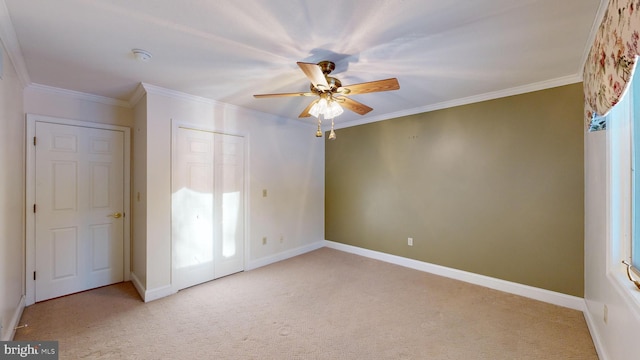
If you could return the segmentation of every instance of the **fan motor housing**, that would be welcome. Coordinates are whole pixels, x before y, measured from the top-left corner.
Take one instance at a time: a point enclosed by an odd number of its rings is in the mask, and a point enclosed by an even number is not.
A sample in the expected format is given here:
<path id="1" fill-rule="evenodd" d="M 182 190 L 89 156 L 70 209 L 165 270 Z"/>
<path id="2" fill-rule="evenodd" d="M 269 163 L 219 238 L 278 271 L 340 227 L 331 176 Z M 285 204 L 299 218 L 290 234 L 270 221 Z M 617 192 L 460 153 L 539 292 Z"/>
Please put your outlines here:
<path id="1" fill-rule="evenodd" d="M 342 86 L 342 84 L 340 80 L 334 77 L 329 76 L 325 76 L 326 79 L 329 86 L 329 92 L 334 93 Z M 316 88 L 312 82 L 310 85 L 310 90 L 315 93 L 320 94 L 324 92 Z"/>

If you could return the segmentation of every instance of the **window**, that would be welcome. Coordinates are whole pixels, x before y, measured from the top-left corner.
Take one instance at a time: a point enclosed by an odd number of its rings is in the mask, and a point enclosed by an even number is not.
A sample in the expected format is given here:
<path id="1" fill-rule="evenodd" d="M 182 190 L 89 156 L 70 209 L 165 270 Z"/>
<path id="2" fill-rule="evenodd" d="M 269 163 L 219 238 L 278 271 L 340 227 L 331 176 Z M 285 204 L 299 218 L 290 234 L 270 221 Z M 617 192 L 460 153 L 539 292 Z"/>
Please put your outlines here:
<path id="1" fill-rule="evenodd" d="M 635 71 L 627 92 L 620 99 L 607 116 L 610 183 L 610 222 L 611 250 L 610 265 L 613 270 L 623 268 L 620 263 L 623 260 L 631 264 L 637 278 L 640 278 L 640 78 L 640 71 Z"/>
<path id="2" fill-rule="evenodd" d="M 640 248 L 632 245 L 634 239 L 640 239 L 640 136 L 635 136 L 634 130 L 640 134 L 640 119 L 634 120 L 634 103 L 640 104 L 640 99 L 634 102 L 634 95 L 640 95 L 640 88 L 636 90 L 640 82 L 632 79 L 629 88 L 619 101 L 611 110 L 606 117 L 609 166 L 609 216 L 610 226 L 609 230 L 610 242 L 609 268 L 620 280 L 624 280 L 624 287 L 633 286 L 626 279 L 626 266 L 622 265 L 621 260 L 633 263 L 635 267 L 640 269 L 640 256 L 633 256 L 633 251 L 640 252 Z M 635 112 L 640 115 L 640 111 Z"/>
<path id="3" fill-rule="evenodd" d="M 640 268 L 640 79 L 636 79 L 640 76 L 640 71 L 635 71 L 630 85 L 629 92 L 625 97 L 627 97 L 631 126 L 631 224 L 632 232 L 629 247 L 630 262 L 637 273 Z"/>

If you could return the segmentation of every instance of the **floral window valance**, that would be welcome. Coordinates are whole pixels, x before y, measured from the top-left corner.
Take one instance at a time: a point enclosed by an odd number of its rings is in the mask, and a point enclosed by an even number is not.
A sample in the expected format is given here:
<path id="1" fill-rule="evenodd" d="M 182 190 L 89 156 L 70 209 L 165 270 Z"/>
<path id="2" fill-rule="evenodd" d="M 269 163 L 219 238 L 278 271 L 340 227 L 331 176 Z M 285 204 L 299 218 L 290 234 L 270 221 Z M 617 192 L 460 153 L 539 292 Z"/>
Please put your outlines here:
<path id="1" fill-rule="evenodd" d="M 583 79 L 585 98 L 585 109 L 587 126 L 590 131 L 605 129 L 606 124 L 602 119 L 618 101 L 625 91 L 632 76 L 639 50 L 640 30 L 640 0 L 610 0 L 602 22 L 599 28 L 585 65 Z"/>

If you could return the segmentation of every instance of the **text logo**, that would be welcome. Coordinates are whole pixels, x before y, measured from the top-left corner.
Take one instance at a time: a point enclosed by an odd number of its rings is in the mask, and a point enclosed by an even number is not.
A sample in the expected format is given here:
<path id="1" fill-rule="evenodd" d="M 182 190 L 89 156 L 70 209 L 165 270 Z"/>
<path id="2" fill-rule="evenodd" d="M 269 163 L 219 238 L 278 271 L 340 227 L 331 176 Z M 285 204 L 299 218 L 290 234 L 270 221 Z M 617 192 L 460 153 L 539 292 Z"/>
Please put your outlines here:
<path id="1" fill-rule="evenodd" d="M 13 359 L 50 360 L 58 360 L 58 341 L 0 341 L 0 359 L 13 360 Z"/>

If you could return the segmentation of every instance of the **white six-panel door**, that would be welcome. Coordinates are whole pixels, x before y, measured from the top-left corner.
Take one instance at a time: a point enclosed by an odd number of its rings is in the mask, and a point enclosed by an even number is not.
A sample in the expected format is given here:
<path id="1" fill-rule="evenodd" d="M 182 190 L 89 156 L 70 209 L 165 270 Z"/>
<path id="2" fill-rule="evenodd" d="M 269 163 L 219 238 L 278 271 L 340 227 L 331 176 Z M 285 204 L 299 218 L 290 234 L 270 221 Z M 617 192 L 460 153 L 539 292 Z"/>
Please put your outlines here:
<path id="1" fill-rule="evenodd" d="M 124 132 L 42 122 L 36 122 L 35 131 L 37 142 L 35 149 L 35 301 L 40 301 L 101 286 L 123 281 L 124 275 L 123 239 L 124 235 L 123 218 L 124 214 Z"/>
<path id="2" fill-rule="evenodd" d="M 173 281 L 174 287 L 178 290 L 244 270 L 244 139 L 241 137 L 182 127 L 176 127 L 173 149 L 172 178 L 172 253 Z"/>

